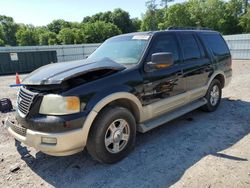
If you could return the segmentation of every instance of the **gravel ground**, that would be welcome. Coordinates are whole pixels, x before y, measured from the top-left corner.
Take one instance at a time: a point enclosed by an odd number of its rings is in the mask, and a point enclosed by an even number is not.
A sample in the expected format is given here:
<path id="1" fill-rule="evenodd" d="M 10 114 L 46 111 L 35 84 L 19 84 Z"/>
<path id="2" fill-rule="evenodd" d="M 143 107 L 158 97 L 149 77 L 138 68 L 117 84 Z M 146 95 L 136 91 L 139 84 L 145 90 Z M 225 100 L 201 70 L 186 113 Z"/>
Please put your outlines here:
<path id="1" fill-rule="evenodd" d="M 92 160 L 90 156 L 85 152 L 66 157 L 52 157 L 36 151 L 32 148 L 15 143 L 13 138 L 8 134 L 1 122 L 8 116 L 13 116 L 15 112 L 6 114 L 0 114 L 0 187 L 170 187 L 250 187 L 250 151 L 249 147 L 250 139 L 250 61 L 233 61 L 234 76 L 231 84 L 223 90 L 223 97 L 222 102 L 218 110 L 213 113 L 207 113 L 196 110 L 145 134 L 138 134 L 136 146 L 135 150 L 124 160 L 114 165 L 104 165 Z M 15 81 L 14 76 L 5 76 L 0 78 L 0 98 L 7 97 L 12 98 L 14 105 L 17 89 L 7 87 Z"/>

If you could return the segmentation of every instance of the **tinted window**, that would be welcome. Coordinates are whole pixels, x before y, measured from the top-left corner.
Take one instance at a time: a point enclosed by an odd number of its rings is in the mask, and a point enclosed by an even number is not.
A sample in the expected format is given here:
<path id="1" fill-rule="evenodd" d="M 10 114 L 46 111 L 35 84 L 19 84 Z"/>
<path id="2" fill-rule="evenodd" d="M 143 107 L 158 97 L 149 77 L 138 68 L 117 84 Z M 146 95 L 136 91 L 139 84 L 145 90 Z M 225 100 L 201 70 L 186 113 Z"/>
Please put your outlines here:
<path id="1" fill-rule="evenodd" d="M 181 39 L 182 47 L 183 50 L 184 60 L 187 60 L 201 58 L 201 54 L 199 48 L 199 47 L 193 35 L 191 34 L 181 34 L 180 39 Z"/>
<path id="2" fill-rule="evenodd" d="M 222 37 L 218 34 L 214 33 L 210 34 L 202 34 L 201 37 L 206 46 L 209 46 L 210 48 L 213 52 L 215 56 L 219 56 L 221 55 L 228 54 L 229 52 L 229 50 L 225 42 Z"/>
<path id="3" fill-rule="evenodd" d="M 151 57 L 153 53 L 166 52 L 171 52 L 173 54 L 173 58 L 175 62 L 179 60 L 178 50 L 177 43 L 174 36 L 170 35 L 164 35 L 156 37 L 151 48 L 148 56 L 147 59 L 148 62 L 151 61 Z"/>

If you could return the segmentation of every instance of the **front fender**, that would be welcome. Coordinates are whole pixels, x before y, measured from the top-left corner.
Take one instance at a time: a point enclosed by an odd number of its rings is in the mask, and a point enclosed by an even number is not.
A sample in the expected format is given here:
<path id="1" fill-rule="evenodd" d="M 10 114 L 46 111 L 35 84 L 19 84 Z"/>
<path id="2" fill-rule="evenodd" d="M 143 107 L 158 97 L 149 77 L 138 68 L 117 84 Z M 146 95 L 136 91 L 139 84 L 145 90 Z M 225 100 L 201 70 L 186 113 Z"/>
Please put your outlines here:
<path id="1" fill-rule="evenodd" d="M 132 102 L 138 110 L 139 112 L 139 120 L 141 116 L 142 118 L 142 106 L 140 100 L 134 95 L 128 92 L 122 91 L 118 91 L 120 92 L 113 92 L 104 97 L 101 98 L 103 99 L 96 101 L 96 102 L 86 119 L 83 126 L 82 131 L 84 141 L 84 145 L 88 144 L 87 143 L 88 135 L 91 127 L 94 121 L 98 114 L 105 106 L 113 101 L 120 99 L 126 99 Z M 99 98 L 101 96 L 97 96 L 96 95 L 95 100 Z M 94 100 L 93 98 L 92 100 Z"/>
<path id="2" fill-rule="evenodd" d="M 97 112 L 99 112 L 104 106 L 113 101 L 119 99 L 128 99 L 135 103 L 138 107 L 139 108 L 141 108 L 141 103 L 138 97 L 136 97 L 137 93 L 139 93 L 132 88 L 128 86 L 124 85 L 122 86 L 116 86 L 111 88 L 107 88 L 96 93 L 91 97 L 86 106 L 86 110 L 89 111 L 93 110 Z"/>

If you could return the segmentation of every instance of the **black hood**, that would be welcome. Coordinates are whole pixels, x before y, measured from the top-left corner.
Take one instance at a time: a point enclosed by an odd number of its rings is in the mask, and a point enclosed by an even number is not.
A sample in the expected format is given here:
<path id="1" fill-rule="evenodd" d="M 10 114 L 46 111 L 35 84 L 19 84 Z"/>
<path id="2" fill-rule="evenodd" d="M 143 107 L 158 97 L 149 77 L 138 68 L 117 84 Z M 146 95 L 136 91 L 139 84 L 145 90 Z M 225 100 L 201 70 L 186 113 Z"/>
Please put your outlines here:
<path id="1" fill-rule="evenodd" d="M 61 63 L 57 63 L 44 66 L 34 71 L 24 78 L 23 83 L 25 85 L 44 85 L 57 84 L 61 84 L 62 82 L 75 77 L 83 75 L 87 73 L 94 72 L 100 70 L 114 70 L 119 71 L 125 69 L 125 67 L 107 58 L 97 61 L 92 61 L 87 59 L 85 60 L 74 61 Z"/>

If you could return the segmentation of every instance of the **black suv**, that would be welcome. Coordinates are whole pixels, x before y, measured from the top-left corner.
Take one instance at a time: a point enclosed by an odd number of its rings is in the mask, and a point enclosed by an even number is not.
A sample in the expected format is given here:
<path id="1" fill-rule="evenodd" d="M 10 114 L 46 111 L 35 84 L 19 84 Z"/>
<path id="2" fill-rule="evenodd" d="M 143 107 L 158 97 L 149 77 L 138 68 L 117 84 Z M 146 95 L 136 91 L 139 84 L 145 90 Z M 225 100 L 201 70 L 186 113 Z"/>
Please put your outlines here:
<path id="1" fill-rule="evenodd" d="M 17 114 L 15 120 L 6 120 L 8 130 L 16 139 L 45 153 L 57 156 L 70 155 L 82 151 L 86 145 L 89 153 L 97 160 L 106 163 L 114 163 L 124 158 L 135 145 L 136 131 L 144 133 L 152 129 L 199 107 L 208 112 L 214 111 L 220 103 L 222 90 L 229 82 L 232 75 L 230 52 L 222 36 L 217 32 L 209 30 L 189 30 L 174 29 L 163 31 L 131 33 L 114 37 L 107 40 L 89 57 L 85 60 L 53 64 L 42 67 L 28 75 L 23 81 L 24 86 L 20 89 L 17 100 Z"/>

